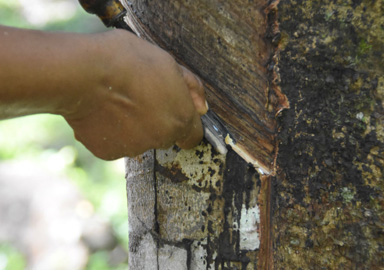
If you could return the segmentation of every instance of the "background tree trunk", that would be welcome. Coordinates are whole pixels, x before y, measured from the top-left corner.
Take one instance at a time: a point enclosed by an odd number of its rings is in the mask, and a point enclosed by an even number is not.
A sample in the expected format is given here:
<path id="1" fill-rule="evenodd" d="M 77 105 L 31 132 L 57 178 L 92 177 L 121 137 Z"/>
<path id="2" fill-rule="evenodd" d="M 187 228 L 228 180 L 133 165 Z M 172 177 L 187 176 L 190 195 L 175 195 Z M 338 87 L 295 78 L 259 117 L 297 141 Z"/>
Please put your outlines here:
<path id="1" fill-rule="evenodd" d="M 265 116 L 251 118 L 261 132 L 254 132 L 254 151 L 259 152 L 265 164 L 274 160 L 277 125 L 274 116 L 282 100 L 279 85 L 290 101 L 291 109 L 284 111 L 279 120 L 277 176 L 262 176 L 232 151 L 225 156 L 220 155 L 203 142 L 197 149 L 186 151 L 175 148 L 164 151 L 149 152 L 140 158 L 127 161 L 127 184 L 130 230 L 130 269 L 273 269 L 380 269 L 384 263 L 384 226 L 383 171 L 384 131 L 383 127 L 384 83 L 383 61 L 384 33 L 383 1 L 350 1 L 346 0 L 324 1 L 285 1 L 279 4 L 280 31 L 277 22 L 277 2 L 232 1 L 225 4 L 219 1 L 194 1 L 132 1 L 131 9 L 147 28 L 156 33 L 156 41 L 170 51 L 208 82 L 208 99 L 223 119 L 236 128 L 235 118 L 248 117 L 252 106 L 246 103 L 238 106 L 236 99 L 251 99 L 264 106 L 256 106 L 255 111 Z M 239 33 L 253 23 L 259 27 L 257 42 L 250 44 L 245 39 L 233 40 L 235 31 L 228 33 L 229 29 L 238 29 Z M 190 19 L 186 14 L 200 14 L 208 27 L 204 31 L 188 32 Z M 247 66 L 256 63 L 249 73 L 239 71 L 240 67 L 224 60 L 240 63 L 246 54 L 254 50 L 250 60 L 244 60 Z M 223 112 L 221 94 L 240 111 L 230 116 Z M 223 43 L 228 47 L 224 57 L 210 58 L 217 53 L 207 49 L 224 51 Z M 194 36 L 196 43 L 184 41 L 185 36 Z M 272 110 L 268 111 L 268 100 L 275 100 Z M 180 14 L 174 20 L 166 22 L 173 14 Z M 206 41 L 211 47 L 203 46 L 198 40 Z M 228 5 L 233 5 L 234 12 L 227 11 Z M 197 61 L 203 56 L 211 61 Z M 179 13 L 171 13 L 174 6 Z M 268 138 L 265 145 L 260 138 Z M 158 8 L 165 6 L 168 13 Z M 185 14 L 180 11 L 189 6 Z M 259 50 L 267 53 L 256 55 Z M 250 142 L 251 136 L 242 142 Z M 254 9 L 244 10 L 247 5 Z M 252 49 L 240 50 L 248 46 Z"/>
<path id="2" fill-rule="evenodd" d="M 384 263 L 384 183 L 383 179 L 384 157 L 384 113 L 383 109 L 384 101 L 384 1 L 351 1 L 337 0 L 333 1 L 282 1 L 279 5 L 280 28 L 282 37 L 280 59 L 281 87 L 290 101 L 291 109 L 284 111 L 281 119 L 280 144 L 278 157 L 279 175 L 274 183 L 273 218 L 274 260 L 276 269 L 383 269 Z"/>

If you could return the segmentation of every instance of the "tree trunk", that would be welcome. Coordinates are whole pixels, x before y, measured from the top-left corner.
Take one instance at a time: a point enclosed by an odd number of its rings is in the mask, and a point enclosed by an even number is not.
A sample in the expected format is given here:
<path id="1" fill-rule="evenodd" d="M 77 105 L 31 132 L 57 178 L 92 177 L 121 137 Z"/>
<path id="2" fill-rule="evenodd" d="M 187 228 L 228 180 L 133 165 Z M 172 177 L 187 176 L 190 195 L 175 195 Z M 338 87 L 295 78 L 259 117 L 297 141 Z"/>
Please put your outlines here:
<path id="1" fill-rule="evenodd" d="M 131 13 L 127 19 L 142 33 L 171 52 L 179 60 L 203 78 L 211 106 L 228 125 L 238 143 L 255 158 L 262 169 L 256 169 L 230 150 L 226 156 L 220 155 L 205 142 L 193 150 L 172 149 L 148 152 L 140 158 L 127 160 L 127 184 L 130 230 L 130 269 L 141 270 L 188 269 L 380 269 L 384 263 L 383 163 L 384 139 L 383 119 L 384 91 L 383 53 L 384 37 L 383 1 L 284 1 L 277 6 L 277 2 L 252 1 L 176 0 L 172 1 L 155 0 L 151 1 L 133 1 L 127 7 Z M 287 103 L 279 88 L 288 96 L 291 106 L 276 122 L 275 116 Z M 277 21 L 277 11 L 279 11 L 280 30 Z"/>
<path id="2" fill-rule="evenodd" d="M 268 198 L 258 196 L 260 194 L 268 196 L 269 181 L 268 177 L 260 178 L 255 169 L 249 166 L 235 153 L 231 151 L 225 156 L 215 152 L 209 145 L 204 143 L 193 150 L 186 151 L 175 148 L 164 151 L 156 151 L 155 155 L 148 153 L 139 159 L 128 159 L 127 164 L 127 185 L 130 229 L 129 233 L 130 255 L 130 269 L 176 269 L 255 269 L 258 262 L 260 243 L 260 226 L 269 226 L 268 221 L 260 218 L 268 211 Z"/>
<path id="3" fill-rule="evenodd" d="M 274 257 L 276 269 L 384 269 L 384 183 L 383 179 L 384 157 L 384 113 L 383 109 L 384 101 L 384 1 L 350 1 L 338 0 L 333 1 L 282 1 L 279 6 L 281 41 L 280 65 L 281 87 L 289 99 L 292 109 L 284 111 L 281 119 L 280 144 L 278 157 L 279 175 L 274 183 L 273 206 L 273 221 Z"/>

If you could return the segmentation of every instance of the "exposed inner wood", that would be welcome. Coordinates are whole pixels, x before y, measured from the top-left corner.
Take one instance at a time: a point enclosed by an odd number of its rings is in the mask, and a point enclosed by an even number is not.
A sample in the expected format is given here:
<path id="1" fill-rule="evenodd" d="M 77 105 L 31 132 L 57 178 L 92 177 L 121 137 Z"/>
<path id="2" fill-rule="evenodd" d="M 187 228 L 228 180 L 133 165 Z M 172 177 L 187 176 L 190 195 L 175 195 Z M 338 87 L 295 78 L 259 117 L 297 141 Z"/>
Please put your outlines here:
<path id="1" fill-rule="evenodd" d="M 180 63 L 186 66 L 201 77 L 206 88 L 207 98 L 211 108 L 222 118 L 231 134 L 237 148 L 251 157 L 262 173 L 271 175 L 274 171 L 276 122 L 275 117 L 277 112 L 288 105 L 285 96 L 281 94 L 279 89 L 272 86 L 269 69 L 273 68 L 273 56 L 276 49 L 266 37 L 268 26 L 268 19 L 265 11 L 268 3 L 264 0 L 250 1 L 236 0 L 232 1 L 202 0 L 134 1 L 124 3 L 128 11 L 127 19 L 134 30 L 144 37 L 164 48 L 177 58 Z"/>

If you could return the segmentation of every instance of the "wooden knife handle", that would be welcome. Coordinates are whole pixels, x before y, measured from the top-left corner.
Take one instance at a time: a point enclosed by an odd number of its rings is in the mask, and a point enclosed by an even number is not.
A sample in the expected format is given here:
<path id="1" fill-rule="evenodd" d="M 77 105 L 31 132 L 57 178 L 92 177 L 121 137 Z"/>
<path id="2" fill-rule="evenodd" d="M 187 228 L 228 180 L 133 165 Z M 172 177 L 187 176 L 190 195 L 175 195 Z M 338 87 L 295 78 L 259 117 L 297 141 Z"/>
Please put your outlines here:
<path id="1" fill-rule="evenodd" d="M 122 18 L 126 13 L 126 10 L 119 0 L 78 0 L 86 12 L 97 15 L 108 28 L 113 26 L 119 28 L 123 28 L 132 31 L 123 21 Z"/>

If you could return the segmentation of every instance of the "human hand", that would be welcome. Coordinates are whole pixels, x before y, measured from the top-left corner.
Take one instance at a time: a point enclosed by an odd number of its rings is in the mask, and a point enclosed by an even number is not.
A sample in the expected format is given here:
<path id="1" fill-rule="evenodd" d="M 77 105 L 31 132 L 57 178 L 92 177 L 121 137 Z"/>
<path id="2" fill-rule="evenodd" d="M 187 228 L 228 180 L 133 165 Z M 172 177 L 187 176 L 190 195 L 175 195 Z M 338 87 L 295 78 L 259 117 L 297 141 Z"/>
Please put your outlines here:
<path id="1" fill-rule="evenodd" d="M 84 83 L 81 92 L 77 92 L 76 105 L 70 114 L 64 116 L 67 121 L 74 131 L 76 138 L 81 142 L 94 154 L 103 159 L 110 160 L 126 156 L 133 157 L 153 148 L 168 148 L 175 143 L 182 148 L 191 148 L 198 144 L 202 138 L 203 132 L 200 118 L 207 110 L 203 87 L 199 79 L 192 73 L 185 68 L 178 65 L 170 55 L 158 47 L 122 30 L 114 30 L 93 36 L 96 52 L 96 59 L 89 63 L 88 74 L 83 79 L 89 79 L 89 83 Z"/>

